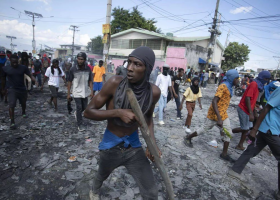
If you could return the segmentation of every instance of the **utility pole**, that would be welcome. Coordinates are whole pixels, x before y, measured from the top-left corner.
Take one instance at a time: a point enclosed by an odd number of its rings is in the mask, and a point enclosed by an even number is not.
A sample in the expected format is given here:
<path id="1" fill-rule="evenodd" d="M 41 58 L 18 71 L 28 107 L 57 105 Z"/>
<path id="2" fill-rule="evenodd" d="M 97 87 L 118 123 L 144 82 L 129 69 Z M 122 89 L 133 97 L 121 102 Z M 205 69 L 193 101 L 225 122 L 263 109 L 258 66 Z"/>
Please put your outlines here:
<path id="1" fill-rule="evenodd" d="M 274 75 L 274 79 L 276 79 L 278 70 L 280 66 L 280 59 L 279 60 L 279 62 L 277 67 L 276 72 Z M 272 56 L 275 58 L 279 58 L 279 56 Z"/>
<path id="2" fill-rule="evenodd" d="M 221 55 L 220 63 L 219 64 L 219 68 L 221 68 L 221 64 L 223 59 L 223 55 L 228 43 L 228 39 L 230 34 L 230 29 L 229 29 L 225 43 L 224 48 L 224 50 L 222 50 Z"/>
<path id="3" fill-rule="evenodd" d="M 75 32 L 80 30 L 76 30 L 78 27 L 79 26 L 71 25 L 69 29 L 73 31 L 73 36 L 72 49 L 72 62 L 74 59 L 73 57 L 74 53 L 74 44 Z"/>
<path id="4" fill-rule="evenodd" d="M 28 11 L 25 10 L 25 14 L 30 17 L 32 17 L 33 34 L 33 38 L 32 42 L 33 52 L 32 50 L 33 55 L 36 54 L 36 48 L 35 33 L 35 18 L 42 18 L 44 17 L 40 14 Z"/>
<path id="5" fill-rule="evenodd" d="M 206 69 L 208 69 L 209 65 L 210 61 L 211 63 L 211 59 L 213 52 L 215 43 L 215 39 L 216 35 L 221 35 L 221 33 L 217 28 L 217 17 L 219 6 L 219 4 L 220 0 L 217 0 L 216 4 L 215 15 L 214 13 L 213 23 L 212 27 L 208 30 L 211 34 L 209 43 L 207 47 L 208 48 L 207 61 L 206 65 Z"/>
<path id="6" fill-rule="evenodd" d="M 14 45 L 12 42 L 13 39 L 18 39 L 16 37 L 12 36 L 7 36 L 5 37 L 11 39 L 11 45 L 10 43 L 11 48 L 11 52 L 13 52 L 13 47 L 18 45 Z"/>
<path id="7" fill-rule="evenodd" d="M 103 54 L 104 65 L 106 72 L 107 70 L 107 62 L 109 50 L 110 44 L 110 32 L 111 34 L 110 28 L 111 14 L 112 0 L 107 0 L 107 5 L 106 22 L 107 26 L 108 24 L 109 30 L 108 32 L 104 32 L 103 30 L 104 37 L 103 35 L 103 42 L 105 36 L 107 40 L 108 41 L 104 42 Z"/>
<path id="8" fill-rule="evenodd" d="M 38 44 L 41 46 L 40 50 L 40 54 L 42 51 L 42 44 Z"/>

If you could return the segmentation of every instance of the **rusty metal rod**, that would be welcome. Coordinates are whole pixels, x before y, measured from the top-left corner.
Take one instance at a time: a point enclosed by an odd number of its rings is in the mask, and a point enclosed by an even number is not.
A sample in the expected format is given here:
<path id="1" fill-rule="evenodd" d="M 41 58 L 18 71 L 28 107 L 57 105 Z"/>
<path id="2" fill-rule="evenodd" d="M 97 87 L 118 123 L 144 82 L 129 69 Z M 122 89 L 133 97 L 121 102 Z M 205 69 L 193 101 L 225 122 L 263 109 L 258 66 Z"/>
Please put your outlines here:
<path id="1" fill-rule="evenodd" d="M 145 120 L 144 116 L 136 98 L 133 92 L 129 87 L 126 91 L 129 102 L 133 111 L 136 116 L 140 121 L 141 122 L 140 129 L 142 133 L 143 138 L 144 138 L 149 150 L 154 157 L 155 161 L 155 163 L 164 181 L 168 195 L 170 200 L 174 200 L 174 196 L 173 187 L 168 175 L 168 174 L 165 168 L 162 158 L 159 157 L 159 155 L 155 142 L 150 136 L 150 134 L 148 126 Z"/>

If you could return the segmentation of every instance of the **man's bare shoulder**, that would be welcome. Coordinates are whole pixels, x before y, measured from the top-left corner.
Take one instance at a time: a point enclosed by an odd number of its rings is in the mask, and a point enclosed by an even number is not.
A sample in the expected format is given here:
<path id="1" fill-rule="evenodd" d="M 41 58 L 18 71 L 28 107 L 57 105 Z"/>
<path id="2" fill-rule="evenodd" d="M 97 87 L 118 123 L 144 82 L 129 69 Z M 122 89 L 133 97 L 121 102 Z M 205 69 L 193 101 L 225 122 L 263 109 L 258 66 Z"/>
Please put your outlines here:
<path id="1" fill-rule="evenodd" d="M 152 87 L 153 95 L 153 102 L 156 103 L 160 97 L 161 93 L 160 89 L 159 88 L 159 87 L 152 83 L 150 83 Z"/>

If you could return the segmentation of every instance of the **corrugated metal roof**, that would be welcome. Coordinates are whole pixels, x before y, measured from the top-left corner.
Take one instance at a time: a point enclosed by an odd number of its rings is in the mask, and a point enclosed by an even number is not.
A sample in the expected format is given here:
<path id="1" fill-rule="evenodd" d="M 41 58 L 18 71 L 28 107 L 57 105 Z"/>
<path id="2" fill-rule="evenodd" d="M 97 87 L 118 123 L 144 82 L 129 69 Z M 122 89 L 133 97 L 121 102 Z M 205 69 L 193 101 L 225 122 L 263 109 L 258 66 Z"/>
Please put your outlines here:
<path id="1" fill-rule="evenodd" d="M 184 42 L 193 41 L 198 41 L 203 40 L 210 39 L 210 36 L 206 36 L 192 37 L 170 37 L 163 34 L 158 33 L 144 29 L 140 28 L 132 28 L 127 30 L 126 30 L 112 35 L 111 38 L 117 37 L 131 32 L 136 32 L 150 35 L 157 36 L 157 37 L 166 39 L 166 40 L 179 42 L 180 41 Z M 217 39 L 217 43 L 224 51 L 224 48 L 222 44 Z"/>

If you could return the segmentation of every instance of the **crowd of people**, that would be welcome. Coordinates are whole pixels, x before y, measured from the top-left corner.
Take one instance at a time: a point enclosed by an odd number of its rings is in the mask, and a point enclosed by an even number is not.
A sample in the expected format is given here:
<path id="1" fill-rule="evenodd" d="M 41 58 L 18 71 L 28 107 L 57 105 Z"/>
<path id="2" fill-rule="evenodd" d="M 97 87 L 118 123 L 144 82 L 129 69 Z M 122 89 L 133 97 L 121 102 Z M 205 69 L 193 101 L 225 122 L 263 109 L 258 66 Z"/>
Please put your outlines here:
<path id="1" fill-rule="evenodd" d="M 126 94 L 127 87 L 132 89 L 143 113 L 150 132 L 150 137 L 156 142 L 154 131 L 154 118 L 158 112 L 158 124 L 164 126 L 164 111 L 169 101 L 175 99 L 177 111 L 177 120 L 183 120 L 182 112 L 184 101 L 188 112 L 184 125 L 184 131 L 188 134 L 182 139 L 187 148 L 192 148 L 194 138 L 198 136 L 203 137 L 203 134 L 214 127 L 219 127 L 221 139 L 224 144 L 220 158 L 235 164 L 229 170 L 228 175 L 239 180 L 243 179 L 241 173 L 250 159 L 258 154 L 267 144 L 278 162 L 278 190 L 276 194 L 276 199 L 280 199 L 280 135 L 280 82 L 272 81 L 270 72 L 266 71 L 260 72 L 257 78 L 253 79 L 246 83 L 246 88 L 238 106 L 237 111 L 240 123 L 240 127 L 233 129 L 227 112 L 233 94 L 233 87 L 239 85 L 239 74 L 234 68 L 222 74 L 216 73 L 214 78 L 217 85 L 217 89 L 207 114 L 206 119 L 202 126 L 194 131 L 191 131 L 191 123 L 197 100 L 201 110 L 202 89 L 206 89 L 209 76 L 209 70 L 202 70 L 199 74 L 189 67 L 185 70 L 176 66 L 173 70 L 168 64 L 164 64 L 161 68 L 157 67 L 153 70 L 155 62 L 155 54 L 150 48 L 142 46 L 133 50 L 126 61 L 116 71 L 116 75 L 106 80 L 106 71 L 101 60 L 95 65 L 87 62 L 87 55 L 83 52 L 78 53 L 76 63 L 67 60 L 62 63 L 57 59 L 50 60 L 46 55 L 33 57 L 25 52 L 14 54 L 0 50 L 1 99 L 8 103 L 11 122 L 10 129 L 16 129 L 14 112 L 18 99 L 22 109 L 22 117 L 26 119 L 26 104 L 28 93 L 33 84 L 44 90 L 44 85 L 47 81 L 50 92 L 49 104 L 53 106 L 55 113 L 58 109 L 58 93 L 61 78 L 67 87 L 67 103 L 71 105 L 73 98 L 77 107 L 74 113 L 79 131 L 85 131 L 86 127 L 83 118 L 99 121 L 107 120 L 107 126 L 102 140 L 99 145 L 100 155 L 99 168 L 95 176 L 93 187 L 89 194 L 91 199 L 99 199 L 99 191 L 103 183 L 114 169 L 124 165 L 136 181 L 143 199 L 158 199 L 158 192 L 150 163 L 147 158 L 153 162 L 154 158 L 148 149 L 144 152 L 139 137 L 138 127 L 141 123 L 132 110 Z M 240 142 L 235 148 L 243 151 L 237 162 L 227 153 L 233 133 L 241 133 Z M 179 85 L 190 84 L 180 97 Z M 246 150 L 243 145 L 246 139 L 251 142 Z M 161 150 L 157 147 L 159 155 L 161 156 Z M 105 110 L 100 108 L 106 106 Z"/>

